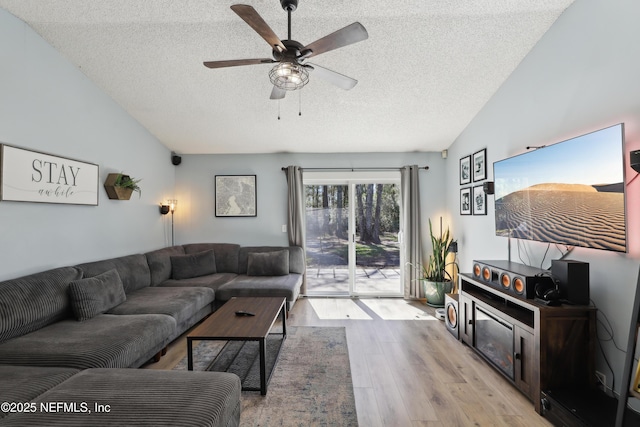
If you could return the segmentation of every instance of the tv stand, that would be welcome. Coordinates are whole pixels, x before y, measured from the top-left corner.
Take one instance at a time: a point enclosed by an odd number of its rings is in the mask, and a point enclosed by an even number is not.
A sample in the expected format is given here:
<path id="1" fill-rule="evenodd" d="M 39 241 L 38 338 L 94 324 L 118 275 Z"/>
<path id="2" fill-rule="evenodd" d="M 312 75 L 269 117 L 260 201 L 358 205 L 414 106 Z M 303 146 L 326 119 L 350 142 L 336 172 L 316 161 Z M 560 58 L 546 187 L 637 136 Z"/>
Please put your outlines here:
<path id="1" fill-rule="evenodd" d="M 459 317 L 460 339 L 473 349 L 534 403 L 535 410 L 542 415 L 541 392 L 545 390 L 573 387 L 595 388 L 595 379 L 596 309 L 592 307 L 571 305 L 547 306 L 530 299 L 522 299 L 476 280 L 469 274 L 459 274 Z M 513 332 L 513 353 L 509 359 L 513 360 L 513 375 L 506 373 L 503 367 L 485 355 L 482 350 L 482 338 L 487 318 L 494 319 L 496 325 L 502 324 Z"/>

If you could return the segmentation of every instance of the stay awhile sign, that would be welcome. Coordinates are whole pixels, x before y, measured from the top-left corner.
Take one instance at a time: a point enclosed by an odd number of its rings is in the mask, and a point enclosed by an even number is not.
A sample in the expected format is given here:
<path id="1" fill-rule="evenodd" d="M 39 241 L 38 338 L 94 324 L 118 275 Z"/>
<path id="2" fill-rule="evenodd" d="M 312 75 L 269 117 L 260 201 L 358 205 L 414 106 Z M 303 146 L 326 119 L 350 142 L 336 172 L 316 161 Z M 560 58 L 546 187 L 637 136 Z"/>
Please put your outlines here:
<path id="1" fill-rule="evenodd" d="M 99 172 L 98 165 L 1 144 L 0 149 L 0 201 L 17 201 L 93 205 L 98 205 L 98 186 Z"/>

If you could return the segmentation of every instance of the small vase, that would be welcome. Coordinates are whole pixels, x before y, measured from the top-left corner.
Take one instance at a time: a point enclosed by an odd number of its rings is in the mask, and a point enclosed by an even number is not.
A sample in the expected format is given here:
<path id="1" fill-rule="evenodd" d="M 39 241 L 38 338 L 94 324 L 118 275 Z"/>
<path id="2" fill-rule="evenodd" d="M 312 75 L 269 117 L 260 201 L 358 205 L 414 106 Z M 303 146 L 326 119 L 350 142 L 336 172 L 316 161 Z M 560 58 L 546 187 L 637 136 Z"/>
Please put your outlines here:
<path id="1" fill-rule="evenodd" d="M 446 293 L 450 293 L 453 287 L 453 281 L 439 282 L 435 282 L 426 280 L 422 280 L 424 288 L 423 288 L 426 299 L 426 304 L 433 307 L 444 307 L 444 301 Z"/>

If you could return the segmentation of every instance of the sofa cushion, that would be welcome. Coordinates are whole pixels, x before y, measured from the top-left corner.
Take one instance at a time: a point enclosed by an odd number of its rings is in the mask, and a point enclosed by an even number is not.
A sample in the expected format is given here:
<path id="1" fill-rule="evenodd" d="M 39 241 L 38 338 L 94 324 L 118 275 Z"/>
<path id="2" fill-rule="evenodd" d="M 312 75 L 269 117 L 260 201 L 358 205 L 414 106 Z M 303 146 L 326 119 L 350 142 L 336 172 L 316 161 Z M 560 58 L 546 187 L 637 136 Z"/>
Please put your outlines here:
<path id="1" fill-rule="evenodd" d="M 171 264 L 170 257 L 176 255 L 184 255 L 185 253 L 182 246 L 172 246 L 145 253 L 149 267 L 151 278 L 151 286 L 157 286 L 161 283 L 171 278 Z"/>
<path id="2" fill-rule="evenodd" d="M 203 276 L 216 273 L 215 255 L 213 250 L 209 250 L 207 251 L 185 255 L 170 256 L 172 272 L 172 278 L 177 280 L 186 279 Z"/>
<path id="3" fill-rule="evenodd" d="M 249 253 L 262 253 L 275 252 L 285 250 L 289 251 L 289 273 L 297 273 L 302 274 L 304 271 L 304 259 L 302 248 L 294 246 L 295 247 L 281 246 L 244 246 L 246 247 L 241 247 L 238 256 L 238 266 L 237 270 L 238 274 L 247 274 L 248 260 Z"/>
<path id="4" fill-rule="evenodd" d="M 56 413 L 41 412 L 13 414 L 6 418 L 13 425 L 46 426 L 148 426 L 163 427 L 167 426 L 200 427 L 234 427 L 239 425 L 241 408 L 241 382 L 236 374 L 220 372 L 169 371 L 140 369 L 88 369 L 77 374 L 34 400 L 39 409 L 41 403 L 58 402 L 85 402 L 91 410 L 86 412 L 60 411 Z M 93 410 L 96 404 L 109 405 L 109 412 L 97 413 Z"/>
<path id="5" fill-rule="evenodd" d="M 287 249 L 278 251 L 259 253 L 248 253 L 247 270 L 247 275 L 252 276 L 281 276 L 289 274 L 289 253 Z"/>
<path id="6" fill-rule="evenodd" d="M 113 269 L 99 275 L 92 277 L 74 281 L 69 284 L 69 294 L 72 308 L 76 318 L 80 321 L 86 320 L 105 312 L 118 305 L 127 299 L 124 290 L 123 285 L 117 270 Z"/>
<path id="7" fill-rule="evenodd" d="M 209 275 L 201 276 L 192 278 L 179 280 L 169 279 L 161 283 L 158 287 L 206 287 L 214 290 L 215 291 L 222 285 L 234 279 L 238 275 L 234 273 L 217 273 Z"/>
<path id="8" fill-rule="evenodd" d="M 93 277 L 112 269 L 116 269 L 122 281 L 126 294 L 151 285 L 151 276 L 147 259 L 144 254 L 136 254 L 126 256 L 81 264 L 76 266 L 84 273 L 84 277 Z"/>
<path id="9" fill-rule="evenodd" d="M 39 329 L 60 320 L 71 316 L 71 311 L 69 299 L 67 292 L 69 282 L 82 278 L 82 274 L 78 269 L 71 267 L 63 267 L 5 281 L 0 283 L 0 333 L 0 343 L 14 337 L 20 336 Z"/>
<path id="10" fill-rule="evenodd" d="M 219 273 L 238 273 L 238 256 L 240 248 L 240 245 L 236 244 L 222 243 L 196 243 L 183 245 L 184 250 L 186 254 L 190 254 L 209 250 L 213 250 L 215 254 L 216 264 L 216 271 Z"/>
<path id="11" fill-rule="evenodd" d="M 140 366 L 164 348 L 176 331 L 176 322 L 173 317 L 159 314 L 121 315 L 101 314 L 83 322 L 79 322 L 74 319 L 62 320 L 22 336 L 10 340 L 0 344 L 0 364 L 31 366 L 55 366 L 82 369 L 97 367 L 135 368 Z"/>
<path id="12" fill-rule="evenodd" d="M 290 273 L 304 274 L 306 270 L 306 265 L 304 249 L 299 246 L 290 246 L 287 248 L 289 251 L 289 261 Z"/>
<path id="13" fill-rule="evenodd" d="M 164 287 L 148 287 L 129 294 L 126 301 L 109 311 L 109 314 L 127 315 L 132 314 L 164 314 L 172 316 L 175 320 L 179 329 L 192 326 L 187 324 L 197 312 L 206 307 L 211 307 L 215 294 L 213 290 L 205 287 L 178 287 L 174 288 Z"/>
<path id="14" fill-rule="evenodd" d="M 5 365 L 0 365 L 0 402 L 17 402 L 26 403 L 36 398 L 48 390 L 56 386 L 76 374 L 79 370 L 70 368 L 52 367 L 36 367 Z M 7 415 L 0 409 L 0 419 Z"/>

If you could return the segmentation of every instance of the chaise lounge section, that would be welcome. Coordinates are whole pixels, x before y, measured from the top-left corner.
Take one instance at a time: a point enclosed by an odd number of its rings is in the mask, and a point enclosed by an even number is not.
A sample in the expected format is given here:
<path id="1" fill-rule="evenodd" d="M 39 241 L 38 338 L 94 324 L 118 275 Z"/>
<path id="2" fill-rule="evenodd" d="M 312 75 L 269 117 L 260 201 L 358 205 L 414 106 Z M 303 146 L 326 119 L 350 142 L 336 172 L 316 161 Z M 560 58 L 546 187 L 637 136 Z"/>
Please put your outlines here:
<path id="1" fill-rule="evenodd" d="M 15 402 L 18 406 L 8 408 L 7 413 L 0 412 L 0 426 L 58 426 L 62 427 L 98 425 L 109 426 L 137 426 L 235 427 L 239 425 L 241 406 L 240 396 L 241 390 L 240 380 L 236 375 L 227 373 L 143 370 L 133 369 L 89 369 L 81 371 L 62 368 L 41 368 L 0 365 L 0 402 Z"/>

